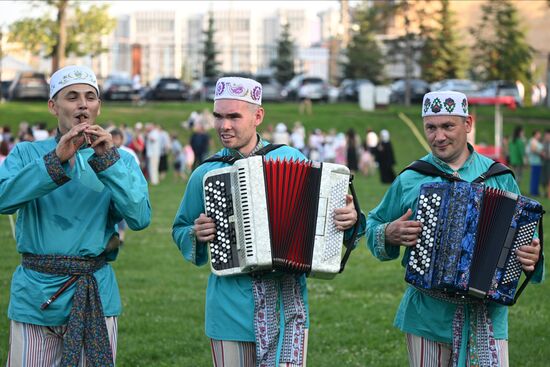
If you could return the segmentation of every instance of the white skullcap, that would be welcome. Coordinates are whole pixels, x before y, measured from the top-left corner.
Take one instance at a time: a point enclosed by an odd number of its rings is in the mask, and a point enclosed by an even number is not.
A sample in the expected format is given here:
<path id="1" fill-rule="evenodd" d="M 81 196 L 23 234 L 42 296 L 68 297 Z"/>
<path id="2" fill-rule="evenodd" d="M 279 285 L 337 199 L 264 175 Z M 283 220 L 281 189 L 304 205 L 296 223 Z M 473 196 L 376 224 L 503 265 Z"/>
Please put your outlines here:
<path id="1" fill-rule="evenodd" d="M 280 132 L 286 132 L 287 130 L 287 128 L 285 124 L 281 122 L 277 124 L 275 128 L 275 131 Z"/>
<path id="2" fill-rule="evenodd" d="M 466 95 L 460 92 L 450 91 L 437 91 L 433 92 L 430 92 L 424 95 L 422 113 L 422 117 L 428 116 L 449 115 L 453 115 L 467 117 L 468 115 L 468 103 Z"/>
<path id="3" fill-rule="evenodd" d="M 50 99 L 54 97 L 61 89 L 74 84 L 87 84 L 95 88 L 99 96 L 99 89 L 96 77 L 94 73 L 90 68 L 83 66 L 67 66 L 56 71 L 50 78 Z"/>
<path id="4" fill-rule="evenodd" d="M 388 130 L 384 129 L 380 131 L 380 140 L 385 143 L 390 141 L 390 134 Z"/>
<path id="5" fill-rule="evenodd" d="M 224 77 L 217 80 L 214 100 L 227 99 L 234 99 L 243 101 L 258 105 L 261 105 L 262 93 L 262 85 L 253 79 L 237 77 Z"/>

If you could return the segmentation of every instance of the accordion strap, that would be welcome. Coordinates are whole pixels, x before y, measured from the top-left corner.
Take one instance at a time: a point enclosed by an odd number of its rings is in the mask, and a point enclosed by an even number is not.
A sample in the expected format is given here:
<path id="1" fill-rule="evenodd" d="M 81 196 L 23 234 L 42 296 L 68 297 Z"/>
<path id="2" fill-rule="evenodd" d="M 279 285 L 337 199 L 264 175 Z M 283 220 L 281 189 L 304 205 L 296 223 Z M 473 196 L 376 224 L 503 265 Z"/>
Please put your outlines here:
<path id="1" fill-rule="evenodd" d="M 241 157 L 233 155 L 227 155 L 223 156 L 223 155 L 216 154 L 206 159 L 201 163 L 216 162 L 221 162 L 230 164 L 234 164 L 238 160 L 246 157 Z M 263 156 L 272 151 L 279 148 L 285 144 L 268 144 L 255 152 L 253 155 Z"/>
<path id="2" fill-rule="evenodd" d="M 400 174 L 407 170 L 412 170 L 425 175 L 430 176 L 436 176 L 441 177 L 449 181 L 465 181 L 458 177 L 443 171 L 438 168 L 434 165 L 426 161 L 420 160 L 416 160 L 408 166 L 402 170 Z M 515 178 L 513 171 L 508 167 L 501 163 L 497 162 L 493 162 L 487 171 L 483 173 L 471 182 L 480 183 L 491 177 L 498 176 L 506 174 L 510 174 Z"/>
<path id="3" fill-rule="evenodd" d="M 531 279 L 535 272 L 535 270 L 531 271 L 533 272 L 526 273 L 526 276 L 520 287 L 518 288 L 514 297 L 514 299 L 511 305 L 516 304 L 517 300 Z M 543 216 L 541 216 L 541 218 L 539 222 L 539 234 L 540 248 L 539 259 L 535 265 L 535 269 L 540 264 L 542 259 L 543 259 Z M 544 210 L 543 213 L 544 215 Z"/>
<path id="4" fill-rule="evenodd" d="M 354 176 L 351 174 L 349 184 L 351 193 L 353 198 L 353 202 L 357 213 L 357 220 L 353 228 L 353 232 L 349 240 L 343 242 L 345 247 L 346 247 L 346 251 L 342 259 L 339 273 L 342 273 L 348 260 L 352 250 L 354 249 L 354 244 L 357 237 L 359 225 L 360 224 L 361 212 L 358 199 L 353 185 L 353 180 Z"/>

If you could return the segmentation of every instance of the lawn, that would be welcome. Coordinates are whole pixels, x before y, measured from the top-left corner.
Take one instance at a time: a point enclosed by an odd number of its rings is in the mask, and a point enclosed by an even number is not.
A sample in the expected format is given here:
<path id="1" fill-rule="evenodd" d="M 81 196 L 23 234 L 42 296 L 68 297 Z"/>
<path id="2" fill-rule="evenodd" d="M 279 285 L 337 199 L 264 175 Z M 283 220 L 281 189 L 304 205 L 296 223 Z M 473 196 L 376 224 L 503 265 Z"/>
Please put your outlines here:
<path id="1" fill-rule="evenodd" d="M 124 246 L 114 265 L 121 290 L 124 311 L 119 320 L 118 366 L 211 366 L 209 345 L 204 333 L 204 301 L 206 281 L 210 270 L 206 267 L 198 268 L 184 261 L 171 238 L 171 225 L 186 185 L 170 176 L 158 186 L 150 188 L 153 216 L 152 225 L 140 232 L 129 232 Z M 358 249 L 354 251 L 344 273 L 329 281 L 311 279 L 309 283 L 311 322 L 308 357 L 308 366 L 403 366 L 407 364 L 404 336 L 392 326 L 394 315 L 405 286 L 404 271 L 397 261 L 382 263 L 372 257 L 362 240 Z M 421 129 L 420 107 L 393 107 L 369 113 L 361 111 L 353 104 L 315 105 L 313 116 L 299 116 L 296 104 L 266 104 L 265 126 L 283 121 L 290 125 L 297 120 L 302 121 L 309 132 L 313 128 L 346 130 L 352 127 L 363 134 L 368 126 L 378 131 L 384 127 L 390 131 L 398 162 L 397 171 L 424 152 L 405 124 L 396 115 L 403 111 Z M 528 286 L 518 304 L 510 308 L 510 366 L 545 366 L 550 359 L 550 350 L 544 347 L 550 338 L 550 285 Z M 190 133 L 180 128 L 180 122 L 186 120 L 192 110 L 201 110 L 210 104 L 160 103 L 136 107 L 123 103 L 105 103 L 99 122 L 111 121 L 133 125 L 137 121 L 155 121 L 186 139 Z M 0 245 L 2 249 L 0 260 L 0 310 L 7 310 L 11 275 L 19 261 L 7 216 L 0 216 Z M 0 106 L 0 126 L 8 125 L 16 132 L 19 121 L 46 121 L 51 129 L 56 123 L 47 112 L 46 103 L 7 103 Z M 513 111 L 504 110 L 505 134 L 511 134 L 515 123 L 525 124 L 528 135 L 534 129 L 550 128 L 550 111 L 532 108 Z M 386 189 L 375 176 L 356 178 L 355 185 L 362 209 L 366 213 L 378 203 Z M 492 107 L 480 107 L 475 110 L 478 118 L 477 134 L 480 139 L 492 143 Z M 0 364 L 5 363 L 10 323 L 5 315 L 0 318 Z M 522 190 L 527 191 L 528 176 L 522 184 Z M 544 231 L 550 234 L 550 226 L 547 220 Z M 548 209 L 550 201 L 543 198 L 542 203 Z"/>

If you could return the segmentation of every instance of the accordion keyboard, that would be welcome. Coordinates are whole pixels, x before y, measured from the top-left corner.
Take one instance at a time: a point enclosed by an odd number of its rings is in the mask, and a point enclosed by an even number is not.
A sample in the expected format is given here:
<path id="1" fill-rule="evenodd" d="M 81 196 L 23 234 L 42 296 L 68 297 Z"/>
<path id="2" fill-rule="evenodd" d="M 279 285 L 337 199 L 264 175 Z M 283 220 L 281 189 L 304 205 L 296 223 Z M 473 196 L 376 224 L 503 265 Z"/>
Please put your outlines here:
<path id="1" fill-rule="evenodd" d="M 421 195 L 418 204 L 416 220 L 422 222 L 422 232 L 418 239 L 416 244 L 411 250 L 408 264 L 411 271 L 423 275 L 427 274 L 433 265 L 431 255 L 435 242 L 438 220 L 438 215 L 441 204 L 442 197 L 434 192 L 432 195 Z"/>
<path id="2" fill-rule="evenodd" d="M 214 269 L 219 270 L 231 268 L 238 266 L 237 250 L 231 244 L 236 243 L 235 237 L 236 237 L 233 219 L 233 210 L 230 177 L 228 173 L 215 176 L 210 176 L 205 183 L 205 207 L 206 215 L 214 220 L 216 227 L 216 236 L 214 240 L 210 242 L 210 252 L 212 265 Z"/>
<path id="3" fill-rule="evenodd" d="M 511 250 L 512 251 L 511 256 L 508 256 L 508 263 L 506 267 L 506 271 L 504 274 L 502 282 L 504 283 L 508 283 L 516 281 L 520 277 L 522 270 L 521 264 L 515 255 L 514 255 L 517 249 L 522 246 L 531 244 L 531 241 L 536 230 L 537 222 L 533 222 L 522 226 L 518 230 L 513 244 Z"/>

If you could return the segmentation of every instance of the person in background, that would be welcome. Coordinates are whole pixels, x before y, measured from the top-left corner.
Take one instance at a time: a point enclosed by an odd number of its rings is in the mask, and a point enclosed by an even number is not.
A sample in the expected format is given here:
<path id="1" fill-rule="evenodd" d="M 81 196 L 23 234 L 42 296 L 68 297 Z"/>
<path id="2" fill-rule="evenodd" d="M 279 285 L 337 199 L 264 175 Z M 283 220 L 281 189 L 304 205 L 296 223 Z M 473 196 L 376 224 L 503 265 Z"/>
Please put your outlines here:
<path id="1" fill-rule="evenodd" d="M 523 168 L 525 164 L 526 147 L 525 146 L 525 139 L 523 127 L 517 125 L 514 130 L 513 135 L 508 147 L 509 157 L 509 163 L 515 174 L 518 185 L 520 184 L 523 174 Z"/>
<path id="2" fill-rule="evenodd" d="M 353 128 L 350 128 L 346 134 L 346 151 L 347 165 L 351 172 L 354 173 L 358 171 L 358 154 L 359 144 L 358 137 Z"/>
<path id="3" fill-rule="evenodd" d="M 117 149 L 125 151 L 133 157 L 135 162 L 139 166 L 140 162 L 137 155 L 131 148 L 127 147 L 123 144 L 124 140 L 124 134 L 120 129 L 116 128 L 110 131 L 111 135 L 112 135 L 113 143 Z M 124 244 L 127 225 L 126 220 L 122 219 L 118 224 L 118 233 L 121 247 Z"/>
<path id="4" fill-rule="evenodd" d="M 196 123 L 194 127 L 194 131 L 190 138 L 190 145 L 193 150 L 195 158 L 193 168 L 194 169 L 200 165 L 205 158 L 208 152 L 210 143 L 210 137 L 205 130 L 204 126 L 200 123 Z"/>
<path id="5" fill-rule="evenodd" d="M 188 166 L 186 154 L 184 148 L 178 140 L 176 135 L 172 135 L 171 139 L 171 144 L 172 154 L 174 158 L 173 168 L 174 170 L 174 176 L 175 180 L 178 177 L 185 181 L 187 178 L 188 172 L 187 168 Z"/>
<path id="6" fill-rule="evenodd" d="M 280 144 L 289 145 L 290 141 L 290 137 L 287 128 L 286 124 L 282 122 L 279 122 L 276 126 L 273 133 L 271 142 L 274 144 Z"/>
<path id="7" fill-rule="evenodd" d="M 2 164 L 7 157 L 10 151 L 10 145 L 9 141 L 5 140 L 2 140 L 2 142 L 0 142 L 0 165 Z"/>
<path id="8" fill-rule="evenodd" d="M 13 274 L 8 313 L 10 321 L 10 341 L 7 366 L 31 367 L 38 366 L 115 366 L 117 347 L 117 319 L 121 312 L 121 301 L 115 274 L 110 262 L 116 259 L 119 243 L 116 224 L 124 218 L 132 230 L 140 230 L 148 226 L 152 217 L 146 181 L 133 157 L 114 145 L 111 134 L 96 123 L 101 104 L 96 77 L 91 69 L 81 66 L 68 66 L 56 71 L 51 77 L 48 109 L 58 120 L 57 137 L 44 140 L 17 144 L 0 167 L 0 214 L 11 214 L 18 212 L 16 227 L 17 251 L 22 254 L 22 261 Z"/>
<path id="9" fill-rule="evenodd" d="M 541 181 L 544 192 L 544 196 L 547 198 L 550 198 L 550 129 L 546 129 L 544 133 L 543 140 L 543 151 L 542 155 L 543 159 L 542 164 L 542 170 Z"/>
<path id="10" fill-rule="evenodd" d="M 542 136 L 540 130 L 535 130 L 532 134 L 532 136 L 528 143 L 527 150 L 527 156 L 528 162 L 531 167 L 530 188 L 529 192 L 531 196 L 538 197 L 540 194 L 539 190 L 541 182 L 542 160 L 543 150 L 543 146 L 541 140 Z"/>
<path id="11" fill-rule="evenodd" d="M 378 145 L 376 149 L 376 159 L 378 163 L 381 183 L 386 184 L 391 184 L 395 178 L 395 173 L 393 167 L 396 163 L 393 149 L 388 130 L 383 129 L 380 133 L 380 139 Z"/>

